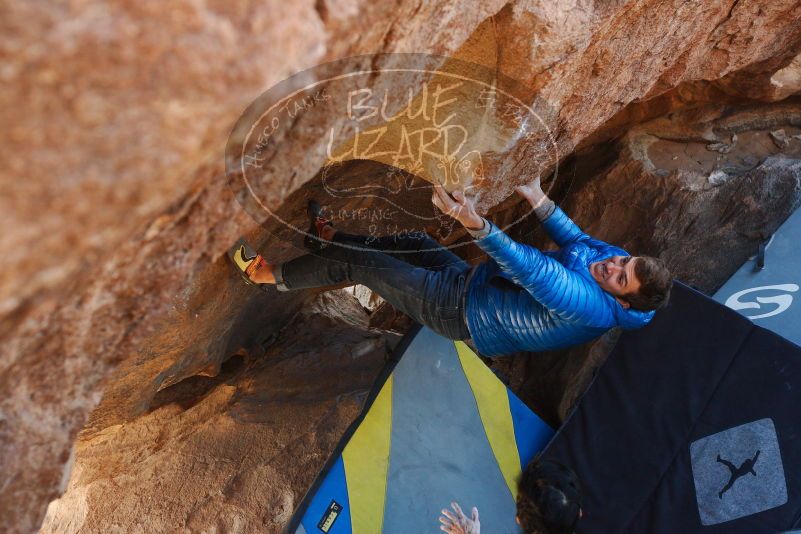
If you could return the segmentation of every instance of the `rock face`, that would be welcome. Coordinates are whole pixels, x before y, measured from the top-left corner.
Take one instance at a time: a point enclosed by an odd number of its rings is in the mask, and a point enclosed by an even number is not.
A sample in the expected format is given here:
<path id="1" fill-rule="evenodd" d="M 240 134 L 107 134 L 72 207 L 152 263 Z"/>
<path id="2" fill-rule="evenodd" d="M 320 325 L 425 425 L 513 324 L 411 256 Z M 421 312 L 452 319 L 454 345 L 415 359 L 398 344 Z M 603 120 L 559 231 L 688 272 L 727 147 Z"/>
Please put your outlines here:
<path id="1" fill-rule="evenodd" d="M 352 296 L 333 292 L 262 293 L 241 283 L 226 263 L 225 250 L 242 234 L 275 262 L 298 255 L 297 239 L 274 240 L 280 226 L 247 216 L 228 187 L 222 154 L 227 133 L 250 99 L 291 73 L 330 59 L 379 52 L 420 52 L 460 57 L 519 80 L 526 100 L 546 103 L 559 157 L 558 174 L 545 180 L 553 196 L 588 232 L 637 252 L 662 256 L 682 280 L 713 291 L 801 201 L 801 105 L 797 58 L 801 53 L 801 3 L 788 0 L 686 2 L 681 0 L 593 2 L 373 2 L 324 0 L 292 3 L 208 2 L 124 2 L 111 7 L 98 2 L 4 6 L 1 48 L 9 60 L 0 68 L 3 129 L 0 150 L 7 164 L 0 172 L 4 268 L 0 283 L 0 527 L 8 532 L 43 532 L 278 531 L 352 417 L 395 336 L 379 332 L 403 330 L 403 320 L 384 304 L 369 315 Z M 612 333 L 596 344 L 551 354 L 522 354 L 496 362 L 522 397 L 554 424 L 565 416 L 614 341 Z M 278 178 L 257 183 L 275 211 L 293 224 L 304 226 L 303 206 L 318 186 L 324 145 L 300 119 L 280 141 L 270 163 Z M 543 169 L 528 155 L 531 143 L 519 138 L 498 158 L 498 170 L 478 186 L 482 209 L 498 223 L 513 221 L 526 211 L 511 191 Z M 548 243 L 531 218 L 509 228 L 515 239 L 540 246 Z M 347 179 L 357 183 L 382 169 L 380 162 L 344 162 Z M 409 193 L 408 205 L 423 206 L 428 195 Z M 440 237 L 452 244 L 466 238 L 457 231 Z M 458 253 L 479 262 L 476 250 L 466 246 Z M 343 119 L 334 115 L 321 118 L 333 127 Z"/>
<path id="2" fill-rule="evenodd" d="M 368 315 L 354 299 L 342 290 L 322 295 L 281 331 L 271 348 L 256 360 L 235 356 L 225 362 L 216 377 L 194 376 L 159 392 L 152 400 L 147 412 L 129 422 L 108 426 L 76 444 L 73 471 L 65 495 L 51 503 L 41 531 L 141 532 L 254 532 L 277 531 L 287 520 L 328 453 L 358 413 L 365 392 L 384 363 L 390 345 L 385 337 L 368 329 Z M 308 387 L 315 377 L 326 377 L 313 387 Z"/>

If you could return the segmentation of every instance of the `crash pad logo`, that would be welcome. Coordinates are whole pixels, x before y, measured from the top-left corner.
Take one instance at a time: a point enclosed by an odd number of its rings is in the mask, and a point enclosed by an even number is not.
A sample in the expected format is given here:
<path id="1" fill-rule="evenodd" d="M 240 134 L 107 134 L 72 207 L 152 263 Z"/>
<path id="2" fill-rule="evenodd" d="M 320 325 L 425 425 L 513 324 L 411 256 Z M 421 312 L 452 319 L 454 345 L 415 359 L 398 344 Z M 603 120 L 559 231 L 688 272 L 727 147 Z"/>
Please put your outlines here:
<path id="1" fill-rule="evenodd" d="M 730 521 L 783 505 L 787 502 L 787 490 L 778 440 L 772 419 L 762 419 L 717 433 L 693 442 L 689 447 L 698 508 L 702 525 L 713 525 Z"/>
<path id="2" fill-rule="evenodd" d="M 332 500 L 325 512 L 317 524 L 317 528 L 324 533 L 328 533 L 341 513 L 343 508 L 340 504 Z"/>
<path id="3" fill-rule="evenodd" d="M 742 290 L 735 293 L 726 300 L 725 305 L 730 308 L 739 311 L 751 320 L 776 316 L 788 310 L 793 302 L 793 294 L 799 290 L 798 284 L 784 284 L 763 286 Z M 756 310 L 753 312 L 743 312 L 743 310 Z"/>
<path id="4" fill-rule="evenodd" d="M 549 125 L 557 121 L 556 113 L 532 95 L 530 89 L 493 69 L 452 58 L 415 54 L 384 54 L 343 59 L 300 72 L 263 93 L 242 115 L 231 133 L 226 149 L 226 170 L 235 197 L 251 216 L 277 236 L 296 244 L 309 236 L 304 201 L 312 197 L 322 206 L 324 216 L 347 232 L 372 236 L 429 233 L 444 238 L 454 229 L 455 220 L 435 209 L 431 202 L 432 184 L 441 183 L 449 190 L 461 189 L 474 200 L 480 211 L 503 200 L 492 184 L 521 184 L 542 176 L 552 176 L 545 186 L 555 183 L 559 157 L 557 144 Z M 521 213 L 507 228 L 528 215 Z"/>

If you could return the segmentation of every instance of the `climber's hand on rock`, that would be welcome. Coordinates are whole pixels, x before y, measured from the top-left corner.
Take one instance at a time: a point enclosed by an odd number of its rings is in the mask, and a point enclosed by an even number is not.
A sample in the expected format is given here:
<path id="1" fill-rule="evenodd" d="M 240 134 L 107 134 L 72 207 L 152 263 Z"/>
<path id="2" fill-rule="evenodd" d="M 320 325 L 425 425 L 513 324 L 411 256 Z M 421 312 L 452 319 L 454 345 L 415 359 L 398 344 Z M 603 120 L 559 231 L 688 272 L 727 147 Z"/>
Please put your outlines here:
<path id="1" fill-rule="evenodd" d="M 535 208 L 539 207 L 547 198 L 547 196 L 541 188 L 541 179 L 539 176 L 529 184 L 515 187 L 515 190 L 528 201 Z"/>
<path id="2" fill-rule="evenodd" d="M 484 225 L 483 218 L 476 213 L 473 201 L 465 196 L 463 190 L 455 190 L 451 196 L 441 184 L 434 184 L 434 191 L 432 197 L 432 202 L 439 210 L 460 222 L 466 228 L 472 230 L 480 230 Z"/>
<path id="3" fill-rule="evenodd" d="M 480 534 L 480 524 L 478 511 L 476 507 L 472 507 L 472 518 L 467 518 L 458 504 L 455 502 L 451 503 L 454 513 L 446 509 L 441 510 L 442 516 L 438 519 L 442 524 L 440 529 L 449 534 Z"/>

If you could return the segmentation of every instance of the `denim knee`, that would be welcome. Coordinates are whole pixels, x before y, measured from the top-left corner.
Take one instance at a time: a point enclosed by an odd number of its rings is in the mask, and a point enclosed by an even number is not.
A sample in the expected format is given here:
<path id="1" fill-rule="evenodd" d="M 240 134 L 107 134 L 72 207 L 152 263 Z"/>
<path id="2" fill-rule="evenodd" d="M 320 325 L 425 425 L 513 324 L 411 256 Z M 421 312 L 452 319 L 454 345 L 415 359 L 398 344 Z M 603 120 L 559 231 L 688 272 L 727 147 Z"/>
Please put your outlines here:
<path id="1" fill-rule="evenodd" d="M 283 263 L 273 265 L 272 272 L 275 279 L 275 286 L 278 291 L 284 291 L 282 292 L 290 291 L 291 288 L 287 285 L 283 275 Z"/>

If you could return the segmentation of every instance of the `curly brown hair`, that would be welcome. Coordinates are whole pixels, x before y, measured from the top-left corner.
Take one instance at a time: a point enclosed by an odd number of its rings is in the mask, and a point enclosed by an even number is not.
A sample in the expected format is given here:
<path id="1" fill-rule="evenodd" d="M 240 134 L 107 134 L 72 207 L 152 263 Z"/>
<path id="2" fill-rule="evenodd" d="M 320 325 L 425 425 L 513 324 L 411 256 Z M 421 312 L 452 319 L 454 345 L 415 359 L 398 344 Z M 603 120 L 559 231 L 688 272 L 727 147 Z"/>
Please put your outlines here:
<path id="1" fill-rule="evenodd" d="M 658 258 L 647 256 L 639 256 L 635 264 L 634 272 L 641 285 L 638 292 L 623 297 L 635 310 L 648 311 L 660 309 L 668 304 L 672 283 L 672 276 L 664 261 Z"/>
<path id="2" fill-rule="evenodd" d="M 572 470 L 557 462 L 550 460 L 536 460 L 529 463 L 523 473 L 518 486 L 517 515 L 521 526 L 527 534 L 568 534 L 573 532 L 581 514 L 579 482 L 576 475 Z"/>

